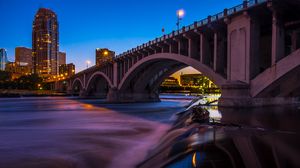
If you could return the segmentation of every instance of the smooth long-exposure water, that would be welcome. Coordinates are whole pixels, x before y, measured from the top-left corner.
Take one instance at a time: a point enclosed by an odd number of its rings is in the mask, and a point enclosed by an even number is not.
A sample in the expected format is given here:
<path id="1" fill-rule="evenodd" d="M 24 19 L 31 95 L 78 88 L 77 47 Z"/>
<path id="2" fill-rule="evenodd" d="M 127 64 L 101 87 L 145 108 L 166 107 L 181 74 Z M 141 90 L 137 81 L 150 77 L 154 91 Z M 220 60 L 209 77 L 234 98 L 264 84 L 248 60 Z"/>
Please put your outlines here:
<path id="1" fill-rule="evenodd" d="M 166 133 L 169 128 L 173 128 L 171 118 L 175 119 L 174 114 L 185 110 L 184 106 L 190 103 L 190 97 L 170 96 L 164 95 L 162 101 L 157 103 L 113 104 L 106 104 L 100 100 L 85 100 L 64 97 L 24 98 L 0 99 L 0 168 L 91 168 L 95 167 L 112 168 L 120 167 L 125 168 L 134 167 L 145 159 L 149 152 L 158 151 L 160 155 L 155 159 L 148 160 L 150 164 L 160 165 L 170 156 L 168 152 L 175 150 L 179 154 L 182 147 L 176 147 L 178 137 L 186 137 L 185 132 L 194 125 L 185 127 Z M 209 150 L 209 146 L 222 146 L 239 153 L 227 153 L 230 157 L 229 161 L 236 160 L 243 167 L 299 167 L 300 148 L 299 144 L 300 138 L 300 105 L 287 106 L 252 108 L 218 108 L 214 106 L 203 107 L 209 110 L 211 119 L 220 122 L 221 126 L 199 125 L 195 134 L 198 138 L 190 140 L 191 144 L 203 144 L 203 147 L 195 149 L 196 152 L 205 153 L 209 156 L 214 158 L 220 154 L 214 150 Z M 183 163 L 191 163 L 188 156 L 186 160 L 176 161 L 170 166 L 181 167 Z M 159 145 L 167 144 L 165 151 L 154 148 Z M 227 160 L 223 157 L 219 159 Z"/>
<path id="2" fill-rule="evenodd" d="M 126 104 L 105 104 L 97 100 L 81 100 L 69 98 L 57 97 L 45 98 L 24 98 L 0 99 L 0 168 L 47 168 L 90 167 L 110 167 L 114 168 L 119 167 L 133 167 L 139 162 L 144 159 L 150 147 L 154 145 L 170 126 L 169 118 L 175 113 L 182 110 L 184 105 L 188 104 L 188 100 L 166 100 L 162 102 L 154 103 Z"/>

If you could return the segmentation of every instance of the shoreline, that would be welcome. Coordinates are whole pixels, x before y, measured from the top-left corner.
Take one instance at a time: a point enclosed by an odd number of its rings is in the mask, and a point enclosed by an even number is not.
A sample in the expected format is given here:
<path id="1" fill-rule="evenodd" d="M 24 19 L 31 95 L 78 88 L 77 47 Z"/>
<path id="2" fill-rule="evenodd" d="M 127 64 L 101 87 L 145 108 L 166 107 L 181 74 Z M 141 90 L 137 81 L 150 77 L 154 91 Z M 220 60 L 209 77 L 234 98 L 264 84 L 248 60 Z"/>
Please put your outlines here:
<path id="1" fill-rule="evenodd" d="M 16 90 L 0 89 L 0 98 L 10 98 L 27 97 L 36 97 L 59 96 L 68 96 L 68 94 L 62 92 L 58 92 L 45 90 Z"/>

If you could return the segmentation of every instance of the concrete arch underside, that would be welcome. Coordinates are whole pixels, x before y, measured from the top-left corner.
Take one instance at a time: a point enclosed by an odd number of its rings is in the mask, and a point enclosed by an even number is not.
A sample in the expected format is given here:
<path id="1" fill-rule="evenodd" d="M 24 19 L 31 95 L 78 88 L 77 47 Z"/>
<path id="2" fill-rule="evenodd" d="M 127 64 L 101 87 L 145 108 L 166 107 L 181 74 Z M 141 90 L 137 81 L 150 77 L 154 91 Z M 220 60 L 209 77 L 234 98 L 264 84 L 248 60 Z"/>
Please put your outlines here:
<path id="1" fill-rule="evenodd" d="M 164 79 L 182 68 L 190 66 L 194 68 L 202 73 L 213 81 L 219 87 L 227 81 L 220 75 L 216 73 L 209 67 L 201 63 L 197 60 L 189 57 L 177 54 L 163 53 L 159 53 L 161 54 L 156 54 L 145 57 L 133 65 L 124 76 L 118 86 L 119 98 L 129 101 L 159 101 L 159 96 L 158 89 L 160 85 Z"/>
<path id="2" fill-rule="evenodd" d="M 72 83 L 71 88 L 72 90 L 72 94 L 78 94 L 79 95 L 84 88 L 84 83 L 78 78 L 76 78 Z"/>
<path id="3" fill-rule="evenodd" d="M 194 68 L 199 71 L 206 76 L 215 83 L 219 87 L 223 85 L 226 81 L 226 79 L 220 75 L 214 72 L 211 68 L 206 65 L 203 64 L 198 60 L 182 55 L 177 54 L 165 53 L 158 53 L 160 54 L 156 54 L 148 56 L 142 59 L 133 65 L 124 76 L 120 82 L 119 86 L 118 84 L 118 89 L 121 90 L 125 86 L 127 81 L 131 79 L 134 75 L 142 69 L 142 67 L 147 66 L 154 63 L 155 62 L 173 62 L 181 64 L 184 66 L 190 66 Z"/>
<path id="4" fill-rule="evenodd" d="M 102 72 L 98 71 L 96 72 L 95 72 L 90 76 L 86 85 L 86 91 L 85 96 L 101 98 L 106 98 L 108 93 L 109 89 L 113 87 L 112 83 L 108 76 Z"/>

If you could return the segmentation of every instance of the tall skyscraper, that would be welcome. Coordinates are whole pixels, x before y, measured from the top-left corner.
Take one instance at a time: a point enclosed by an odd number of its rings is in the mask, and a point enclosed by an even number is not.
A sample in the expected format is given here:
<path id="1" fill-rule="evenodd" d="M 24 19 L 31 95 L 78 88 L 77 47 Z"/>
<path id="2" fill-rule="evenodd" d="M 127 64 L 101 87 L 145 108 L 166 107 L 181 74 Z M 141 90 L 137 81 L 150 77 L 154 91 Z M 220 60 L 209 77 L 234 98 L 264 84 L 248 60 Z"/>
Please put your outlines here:
<path id="1" fill-rule="evenodd" d="M 5 69 L 6 64 L 8 63 L 7 54 L 6 50 L 2 48 L 0 50 L 0 70 L 4 71 Z"/>
<path id="2" fill-rule="evenodd" d="M 52 11 L 44 8 L 40 8 L 35 16 L 33 24 L 32 39 L 32 47 L 33 65 L 34 73 L 36 73 L 43 76 L 56 75 L 58 74 L 58 61 L 59 41 L 58 43 L 59 38 L 58 23 L 56 14 Z"/>
<path id="3" fill-rule="evenodd" d="M 104 62 L 111 61 L 115 55 L 115 52 L 113 51 L 108 50 L 110 49 L 105 48 L 101 49 L 97 48 L 96 51 L 96 65 L 99 66 Z"/>
<path id="4" fill-rule="evenodd" d="M 30 69 L 34 68 L 32 66 L 32 50 L 30 48 L 22 47 L 16 47 L 15 50 L 15 62 L 20 65 L 22 65 L 20 64 L 24 65 L 28 64 L 27 65 Z"/>
<path id="5" fill-rule="evenodd" d="M 58 62 L 59 66 L 65 64 L 66 64 L 66 53 L 64 52 L 59 52 L 58 56 L 58 60 L 59 64 Z"/>

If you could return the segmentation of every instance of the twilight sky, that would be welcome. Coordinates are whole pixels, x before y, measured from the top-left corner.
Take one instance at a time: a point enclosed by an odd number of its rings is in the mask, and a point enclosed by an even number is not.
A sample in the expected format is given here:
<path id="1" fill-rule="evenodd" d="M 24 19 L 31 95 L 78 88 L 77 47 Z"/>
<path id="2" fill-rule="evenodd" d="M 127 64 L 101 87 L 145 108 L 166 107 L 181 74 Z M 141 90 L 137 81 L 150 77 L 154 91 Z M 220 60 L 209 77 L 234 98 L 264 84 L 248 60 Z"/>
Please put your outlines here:
<path id="1" fill-rule="evenodd" d="M 9 61 L 14 61 L 14 48 L 18 46 L 23 46 L 31 48 L 32 44 L 32 23 L 38 8 L 42 7 L 49 8 L 57 14 L 59 23 L 60 50 L 67 52 L 67 63 L 71 62 L 75 63 L 77 72 L 86 68 L 85 60 L 90 60 L 94 66 L 95 58 L 95 48 L 108 48 L 115 51 L 118 54 L 162 35 L 161 29 L 164 27 L 166 34 L 176 29 L 176 10 L 180 9 L 184 9 L 186 14 L 182 21 L 182 25 L 187 25 L 211 15 L 221 12 L 224 8 L 228 8 L 242 3 L 242 0 L 0 0 L 0 48 L 6 48 L 8 52 Z"/>

